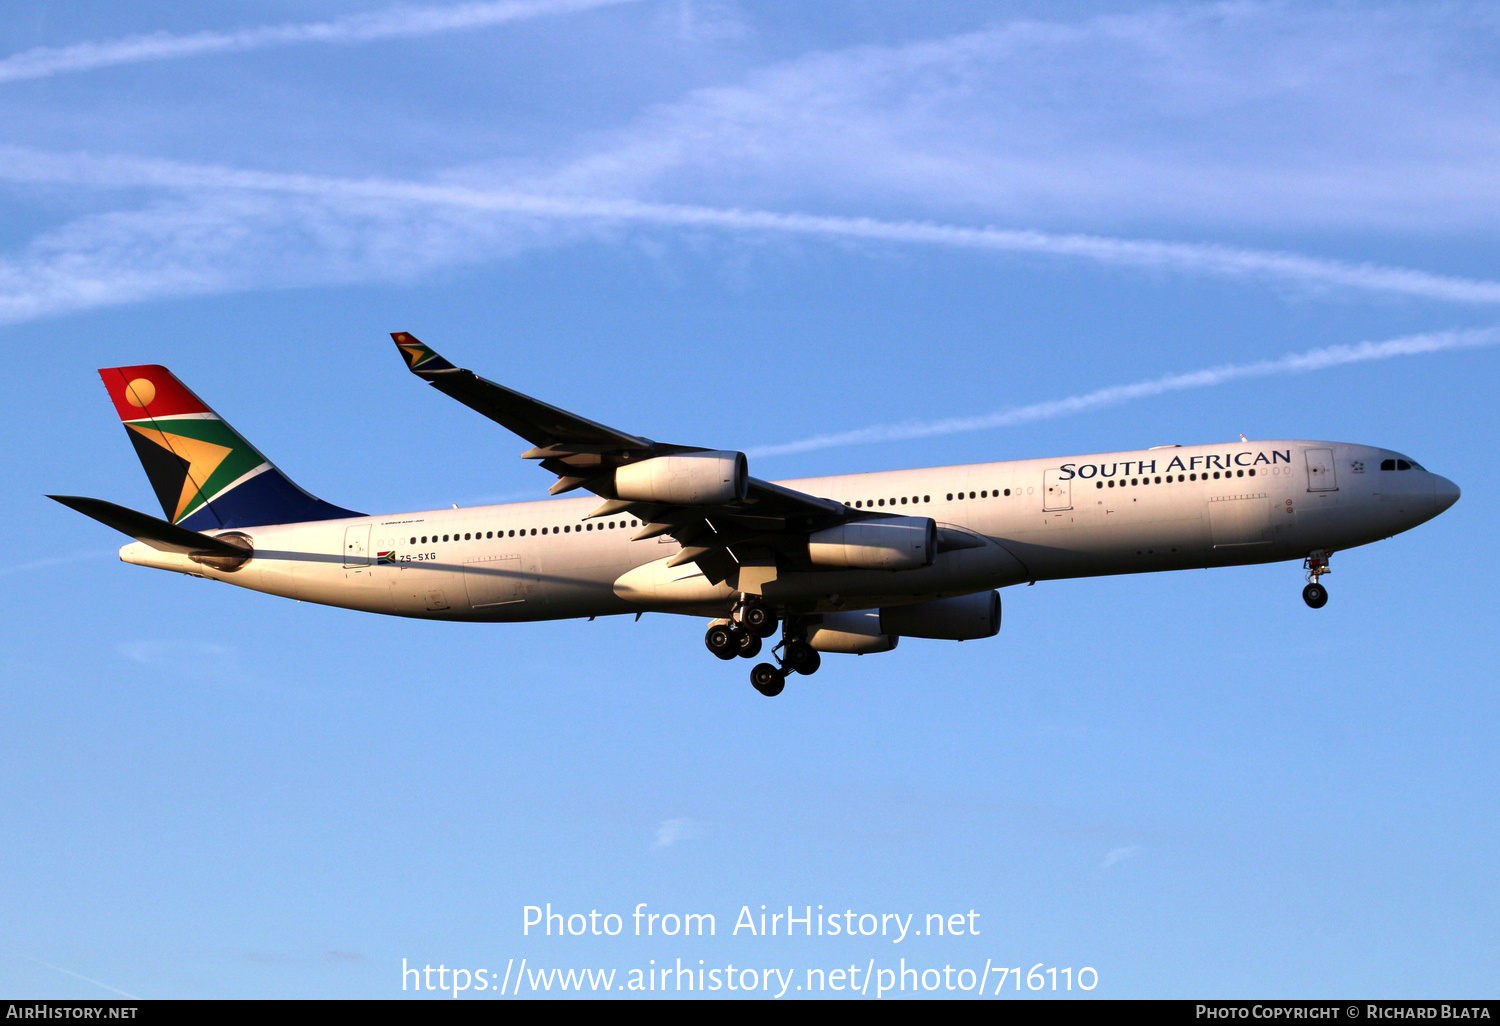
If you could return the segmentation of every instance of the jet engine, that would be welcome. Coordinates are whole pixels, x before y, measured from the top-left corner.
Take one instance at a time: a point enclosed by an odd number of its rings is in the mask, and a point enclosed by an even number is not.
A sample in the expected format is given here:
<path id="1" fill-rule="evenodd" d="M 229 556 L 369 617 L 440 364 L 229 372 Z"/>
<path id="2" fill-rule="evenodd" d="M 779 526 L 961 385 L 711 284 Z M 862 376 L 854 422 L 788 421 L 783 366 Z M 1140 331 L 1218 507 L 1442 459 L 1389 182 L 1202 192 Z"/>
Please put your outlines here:
<path id="1" fill-rule="evenodd" d="M 806 642 L 817 651 L 850 654 L 866 654 L 890 651 L 897 646 L 899 638 L 883 631 L 880 622 L 880 614 L 872 609 L 867 611 L 826 613 L 822 616 L 821 623 L 808 629 Z"/>
<path id="2" fill-rule="evenodd" d="M 916 517 L 891 517 L 843 524 L 811 534 L 808 540 L 809 561 L 816 565 L 863 569 L 900 570 L 915 569 L 932 565 L 937 551 L 937 529 L 933 519 Z"/>
<path id="3" fill-rule="evenodd" d="M 620 499 L 669 503 L 676 505 L 715 505 L 745 498 L 748 492 L 748 465 L 744 453 L 729 451 L 707 451 L 661 456 L 616 468 L 614 482 L 616 494 Z"/>
<path id="4" fill-rule="evenodd" d="M 878 619 L 879 629 L 886 634 L 942 640 L 974 640 L 991 637 L 998 633 L 1001 623 L 1001 600 L 998 591 L 991 591 L 913 604 L 880 609 Z"/>

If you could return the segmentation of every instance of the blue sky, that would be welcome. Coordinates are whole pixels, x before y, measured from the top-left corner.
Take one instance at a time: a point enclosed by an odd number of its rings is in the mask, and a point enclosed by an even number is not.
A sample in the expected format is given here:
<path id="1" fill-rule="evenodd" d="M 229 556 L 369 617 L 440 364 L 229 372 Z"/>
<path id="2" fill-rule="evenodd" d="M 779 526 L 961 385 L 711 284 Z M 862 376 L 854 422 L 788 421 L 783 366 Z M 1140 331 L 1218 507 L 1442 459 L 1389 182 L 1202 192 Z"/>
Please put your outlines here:
<path id="1" fill-rule="evenodd" d="M 818 3 L 644 0 L 407 5 L 301 2 L 106 5 L 18 0 L 0 18 L 0 331 L 17 363 L 3 414 L 10 445 L 0 755 L 0 990 L 13 997 L 400 996 L 400 961 L 502 972 L 510 959 L 559 968 L 741 965 L 1094 966 L 1101 996 L 1494 996 L 1499 977 L 1494 506 L 1500 194 L 1500 20 L 1484 5 Z M 1410 534 L 1336 556 L 1326 609 L 1305 608 L 1296 564 L 1057 583 L 1007 590 L 1001 636 L 966 645 L 909 640 L 888 656 L 837 657 L 769 702 L 701 647 L 702 622 L 662 616 L 502 627 L 409 622 L 299 604 L 119 564 L 116 536 L 41 497 L 85 493 L 152 511 L 152 496 L 93 372 L 102 365 L 165 363 L 303 485 L 343 506 L 380 511 L 538 498 L 550 481 L 516 456 L 524 444 L 408 377 L 386 334 L 400 328 L 482 374 L 629 432 L 756 452 L 754 473 L 773 478 L 1254 438 L 1327 438 L 1394 447 L 1460 484 L 1461 503 Z M 726 936 L 741 905 L 884 913 L 981 912 L 979 937 L 782 940 Z M 715 913 L 712 940 L 522 937 L 523 905 Z"/>

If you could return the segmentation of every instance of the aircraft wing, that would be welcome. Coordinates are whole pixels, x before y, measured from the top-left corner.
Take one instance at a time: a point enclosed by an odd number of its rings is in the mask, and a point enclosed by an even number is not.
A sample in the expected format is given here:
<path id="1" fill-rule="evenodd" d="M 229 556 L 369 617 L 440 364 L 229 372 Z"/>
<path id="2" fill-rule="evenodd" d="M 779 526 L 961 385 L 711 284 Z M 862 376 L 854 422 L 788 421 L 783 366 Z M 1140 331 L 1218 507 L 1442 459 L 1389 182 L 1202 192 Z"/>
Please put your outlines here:
<path id="1" fill-rule="evenodd" d="M 643 451 L 656 446 L 651 440 L 621 432 L 562 410 L 482 378 L 467 369 L 458 368 L 408 333 L 395 332 L 392 337 L 413 372 L 443 393 L 500 424 L 538 447 L 571 443 L 620 451 Z"/>
<path id="2" fill-rule="evenodd" d="M 455 366 L 405 331 L 391 335 L 412 372 L 439 390 L 517 434 L 533 445 L 522 457 L 536 460 L 559 478 L 549 491 L 554 495 L 582 487 L 606 500 L 589 517 L 630 513 L 645 524 L 637 538 L 670 535 L 684 547 L 670 565 L 695 562 L 712 581 L 723 580 L 746 559 L 796 559 L 798 544 L 810 533 L 848 520 L 872 518 L 872 514 L 749 476 L 742 495 L 715 505 L 686 505 L 619 498 L 614 486 L 616 469 L 657 457 L 714 451 L 699 447 L 660 443 L 588 420 L 487 380 Z"/>

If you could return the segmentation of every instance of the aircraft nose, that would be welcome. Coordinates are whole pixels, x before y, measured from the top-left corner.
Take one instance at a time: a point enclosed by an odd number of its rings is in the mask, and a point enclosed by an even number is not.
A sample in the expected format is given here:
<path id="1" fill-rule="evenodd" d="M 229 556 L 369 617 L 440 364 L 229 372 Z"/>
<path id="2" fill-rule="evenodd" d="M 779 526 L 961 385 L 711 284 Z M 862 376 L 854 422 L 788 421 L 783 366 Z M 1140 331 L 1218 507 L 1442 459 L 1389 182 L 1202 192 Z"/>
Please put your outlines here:
<path id="1" fill-rule="evenodd" d="M 1433 475 L 1434 496 L 1436 505 L 1435 514 L 1443 512 L 1457 502 L 1461 494 L 1458 486 L 1448 479 L 1439 475 Z"/>

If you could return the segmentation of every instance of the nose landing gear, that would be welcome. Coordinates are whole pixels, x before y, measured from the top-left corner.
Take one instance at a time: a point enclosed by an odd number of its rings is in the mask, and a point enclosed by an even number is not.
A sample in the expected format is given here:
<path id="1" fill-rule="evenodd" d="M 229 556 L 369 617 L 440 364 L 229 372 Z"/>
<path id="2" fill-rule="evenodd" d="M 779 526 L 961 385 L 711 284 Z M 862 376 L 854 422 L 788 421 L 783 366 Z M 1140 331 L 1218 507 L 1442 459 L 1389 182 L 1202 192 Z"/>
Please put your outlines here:
<path id="1" fill-rule="evenodd" d="M 1316 550 L 1304 560 L 1304 569 L 1308 571 L 1308 583 L 1303 590 L 1303 599 L 1308 606 L 1315 609 L 1322 608 L 1328 600 L 1328 591 L 1320 582 L 1321 576 L 1331 572 L 1329 561 L 1331 553 L 1325 550 Z"/>

